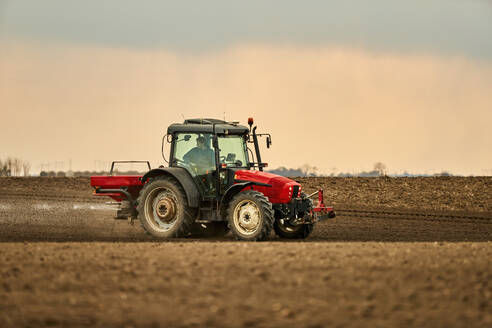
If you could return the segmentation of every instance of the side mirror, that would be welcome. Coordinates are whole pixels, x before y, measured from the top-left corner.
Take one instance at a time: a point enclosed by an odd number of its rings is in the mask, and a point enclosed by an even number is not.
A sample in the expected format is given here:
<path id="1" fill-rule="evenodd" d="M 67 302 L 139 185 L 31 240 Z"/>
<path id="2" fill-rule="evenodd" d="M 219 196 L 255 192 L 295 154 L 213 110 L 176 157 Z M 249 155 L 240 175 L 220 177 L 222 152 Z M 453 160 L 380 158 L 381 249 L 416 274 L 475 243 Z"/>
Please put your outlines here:
<path id="1" fill-rule="evenodd" d="M 269 136 L 267 136 L 266 140 L 266 144 L 267 148 L 270 148 L 271 144 L 272 144 L 271 137 Z"/>

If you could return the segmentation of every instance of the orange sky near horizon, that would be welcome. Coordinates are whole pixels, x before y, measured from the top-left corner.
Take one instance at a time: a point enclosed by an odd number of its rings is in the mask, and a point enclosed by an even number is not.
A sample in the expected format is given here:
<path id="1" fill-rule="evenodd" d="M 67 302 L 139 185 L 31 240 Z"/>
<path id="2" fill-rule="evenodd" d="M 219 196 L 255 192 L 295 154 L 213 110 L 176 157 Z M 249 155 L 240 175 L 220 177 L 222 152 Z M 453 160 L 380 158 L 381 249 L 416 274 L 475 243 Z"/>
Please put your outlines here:
<path id="1" fill-rule="evenodd" d="M 160 152 L 161 139 L 168 125 L 192 117 L 217 117 L 246 123 L 248 116 L 254 116 L 260 132 L 270 132 L 274 138 L 272 148 L 263 152 L 263 158 L 272 168 L 283 166 L 295 168 L 307 163 L 317 167 L 324 174 L 370 170 L 375 162 L 384 162 L 391 173 L 433 173 L 445 170 L 455 174 L 472 175 L 492 175 L 492 99 L 492 61 L 423 53 L 379 52 L 341 46 L 272 45 L 257 43 L 247 43 L 219 50 L 190 54 L 154 49 L 136 49 L 87 45 L 72 45 L 60 43 L 10 42 L 3 41 L 0 45 L 0 141 L 0 158 L 12 156 L 31 161 L 35 173 L 42 163 L 72 160 L 73 170 L 94 169 L 94 162 L 127 159 L 148 159 L 155 165 L 162 163 Z"/>

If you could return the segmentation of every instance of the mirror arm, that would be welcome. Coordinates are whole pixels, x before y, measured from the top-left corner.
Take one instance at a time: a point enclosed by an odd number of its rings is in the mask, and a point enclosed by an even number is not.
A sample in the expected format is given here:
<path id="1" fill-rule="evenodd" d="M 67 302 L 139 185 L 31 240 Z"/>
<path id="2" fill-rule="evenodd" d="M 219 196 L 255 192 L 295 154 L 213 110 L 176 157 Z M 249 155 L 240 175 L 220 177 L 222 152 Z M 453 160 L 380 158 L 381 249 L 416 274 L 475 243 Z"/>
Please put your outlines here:
<path id="1" fill-rule="evenodd" d="M 255 146 L 256 158 L 259 164 L 260 162 L 261 164 L 261 158 L 260 151 L 258 143 L 258 136 L 256 133 L 257 126 L 255 126 L 252 130 L 254 146 Z M 259 170 L 262 171 L 263 171 L 263 167 L 261 166 L 259 166 Z"/>
<path id="2" fill-rule="evenodd" d="M 167 134 L 163 136 L 162 140 L 161 149 L 161 153 L 163 158 L 165 162 L 169 164 L 169 161 L 165 158 L 164 149 L 164 141 L 167 137 L 167 141 L 169 142 L 168 138 L 169 134 Z"/>

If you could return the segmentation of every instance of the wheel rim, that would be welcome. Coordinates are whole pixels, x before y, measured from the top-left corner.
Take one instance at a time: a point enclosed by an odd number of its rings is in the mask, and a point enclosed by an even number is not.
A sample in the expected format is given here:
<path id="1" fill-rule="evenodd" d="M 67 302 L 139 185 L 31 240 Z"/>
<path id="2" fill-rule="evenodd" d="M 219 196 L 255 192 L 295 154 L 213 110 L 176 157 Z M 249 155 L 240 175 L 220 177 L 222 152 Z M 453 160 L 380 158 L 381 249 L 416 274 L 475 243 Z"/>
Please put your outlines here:
<path id="1" fill-rule="evenodd" d="M 259 208 L 253 201 L 247 200 L 243 200 L 237 204 L 234 210 L 233 221 L 236 228 L 241 234 L 246 235 L 251 235 L 255 233 L 259 228 L 261 224 L 261 214 Z"/>
<path id="2" fill-rule="evenodd" d="M 156 188 L 150 192 L 146 199 L 144 209 L 145 207 L 145 216 L 152 227 L 154 229 L 162 232 L 170 230 L 176 223 L 178 215 L 177 197 L 173 191 L 167 188 Z"/>

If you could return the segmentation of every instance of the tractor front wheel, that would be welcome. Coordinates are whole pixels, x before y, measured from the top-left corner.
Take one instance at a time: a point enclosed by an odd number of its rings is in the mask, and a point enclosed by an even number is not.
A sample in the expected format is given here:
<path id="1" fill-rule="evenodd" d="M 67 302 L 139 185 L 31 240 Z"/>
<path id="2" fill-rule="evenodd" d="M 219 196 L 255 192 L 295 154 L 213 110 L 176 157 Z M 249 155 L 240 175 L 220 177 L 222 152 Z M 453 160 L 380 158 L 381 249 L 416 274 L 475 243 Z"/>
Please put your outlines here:
<path id="1" fill-rule="evenodd" d="M 184 237 L 188 235 L 191 227 L 195 219 L 196 209 L 192 208 L 188 206 L 185 192 L 179 183 L 173 178 L 164 176 L 160 176 L 146 183 L 139 196 L 137 202 L 138 217 L 145 231 L 155 237 L 161 238 L 180 237 Z"/>
<path id="2" fill-rule="evenodd" d="M 274 228 L 276 235 L 281 238 L 292 239 L 304 239 L 308 237 L 312 233 L 314 229 L 314 223 L 306 224 L 293 225 L 283 218 L 280 212 L 276 211 L 275 214 L 275 219 Z M 308 211 L 312 210 L 313 206 L 313 203 L 311 199 L 307 198 L 305 193 L 301 193 L 302 198 L 308 201 Z M 301 213 L 300 212 L 301 216 L 307 215 L 307 213 Z"/>
<path id="3" fill-rule="evenodd" d="M 238 240 L 253 241 L 259 241 L 268 239 L 271 232 L 274 220 L 274 212 L 272 208 L 272 205 L 262 193 L 252 190 L 248 190 L 239 193 L 233 197 L 229 205 L 228 212 L 228 216 L 229 226 L 233 234 Z"/>
<path id="4" fill-rule="evenodd" d="M 306 224 L 292 225 L 282 219 L 276 219 L 274 225 L 275 234 L 281 238 L 292 239 L 304 239 L 308 237 L 312 232 L 314 228 L 314 224 Z"/>

